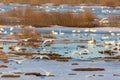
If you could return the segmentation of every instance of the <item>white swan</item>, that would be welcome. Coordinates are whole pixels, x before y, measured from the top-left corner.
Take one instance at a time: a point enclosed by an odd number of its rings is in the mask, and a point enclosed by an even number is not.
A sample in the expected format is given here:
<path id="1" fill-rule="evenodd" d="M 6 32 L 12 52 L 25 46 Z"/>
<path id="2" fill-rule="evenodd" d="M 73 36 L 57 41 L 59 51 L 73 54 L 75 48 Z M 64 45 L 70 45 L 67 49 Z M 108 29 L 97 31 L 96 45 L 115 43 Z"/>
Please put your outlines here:
<path id="1" fill-rule="evenodd" d="M 0 28 L 1 31 L 4 31 L 4 28 Z"/>
<path id="2" fill-rule="evenodd" d="M 45 74 L 45 76 L 51 76 L 52 75 L 51 72 L 49 72 L 46 70 L 42 68 L 39 69 L 42 70 Z"/>
<path id="3" fill-rule="evenodd" d="M 96 33 L 94 32 L 98 31 L 94 29 L 90 29 L 90 32 Z"/>
<path id="4" fill-rule="evenodd" d="M 22 64 L 25 59 L 23 60 L 12 60 L 14 61 L 18 64 Z"/>
<path id="5" fill-rule="evenodd" d="M 59 33 L 61 35 L 65 34 L 60 30 Z"/>
<path id="6" fill-rule="evenodd" d="M 112 47 L 111 50 L 114 52 L 118 52 L 116 53 L 120 52 L 120 46 L 114 46 L 116 47 Z"/>
<path id="7" fill-rule="evenodd" d="M 109 45 L 115 45 L 115 41 L 105 41 L 104 44 Z"/>
<path id="8" fill-rule="evenodd" d="M 13 35 L 13 32 L 10 32 L 10 35 Z"/>
<path id="9" fill-rule="evenodd" d="M 105 35 L 101 37 L 103 38 L 101 39 L 108 39 L 110 37 Z"/>
<path id="10" fill-rule="evenodd" d="M 5 31 L 2 33 L 6 34 L 9 32 Z"/>
<path id="11" fill-rule="evenodd" d="M 89 52 L 89 50 L 85 49 L 82 50 L 78 53 L 81 55 L 88 54 Z"/>
<path id="12" fill-rule="evenodd" d="M 88 41 L 88 44 L 92 44 L 96 42 L 95 41 L 92 36 L 92 39 Z"/>
<path id="13" fill-rule="evenodd" d="M 59 33 L 54 31 L 54 30 L 50 31 L 53 33 L 51 34 L 57 35 Z"/>
<path id="14" fill-rule="evenodd" d="M 77 30 L 78 33 L 80 33 L 80 30 Z"/>
<path id="15" fill-rule="evenodd" d="M 13 29 L 13 27 L 10 27 L 10 31 L 14 30 Z"/>
<path id="16" fill-rule="evenodd" d="M 76 31 L 77 30 L 72 30 L 72 33 L 75 33 Z"/>
<path id="17" fill-rule="evenodd" d="M 78 49 L 78 50 L 73 52 L 72 54 L 74 54 L 85 55 L 89 53 L 89 50 L 85 49 L 82 50 Z"/>
<path id="18" fill-rule="evenodd" d="M 56 39 L 47 39 L 43 41 L 42 45 L 42 47 L 45 43 L 54 41 Z"/>
<path id="19" fill-rule="evenodd" d="M 88 28 L 83 31 L 85 32 L 89 32 L 90 30 Z"/>
<path id="20" fill-rule="evenodd" d="M 111 33 L 111 36 L 115 36 L 115 33 Z"/>
<path id="21" fill-rule="evenodd" d="M 20 47 L 15 47 L 14 50 L 19 51 L 20 49 Z"/>
<path id="22" fill-rule="evenodd" d="M 41 59 L 46 58 L 46 59 L 50 59 L 50 57 L 46 55 L 35 55 L 34 54 L 33 59 L 39 59 L 37 58 Z"/>

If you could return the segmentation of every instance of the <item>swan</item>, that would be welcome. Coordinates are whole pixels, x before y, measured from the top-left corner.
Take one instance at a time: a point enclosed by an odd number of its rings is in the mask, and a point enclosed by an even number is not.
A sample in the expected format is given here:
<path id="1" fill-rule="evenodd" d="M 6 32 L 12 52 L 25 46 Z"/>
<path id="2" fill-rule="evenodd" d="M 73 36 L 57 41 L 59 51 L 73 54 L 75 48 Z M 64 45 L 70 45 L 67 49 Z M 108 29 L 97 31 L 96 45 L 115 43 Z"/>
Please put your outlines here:
<path id="1" fill-rule="evenodd" d="M 18 64 L 22 64 L 24 60 L 25 61 L 26 60 L 24 59 L 20 60 L 11 60 L 14 61 Z"/>
<path id="2" fill-rule="evenodd" d="M 46 76 L 50 76 L 52 74 L 50 72 L 46 72 L 45 74 Z"/>
<path id="3" fill-rule="evenodd" d="M 50 57 L 46 55 L 35 55 L 34 54 L 33 59 L 39 59 L 37 58 L 41 59 L 46 58 L 46 59 L 50 59 Z"/>
<path id="4" fill-rule="evenodd" d="M 76 30 L 72 30 L 72 33 L 76 32 Z"/>
<path id="5" fill-rule="evenodd" d="M 102 36 L 102 39 L 108 39 L 110 37 L 108 36 Z"/>
<path id="6" fill-rule="evenodd" d="M 84 32 L 89 32 L 89 29 L 85 29 Z"/>
<path id="7" fill-rule="evenodd" d="M 117 45 L 120 46 L 120 41 L 119 42 L 118 40 Z"/>
<path id="8" fill-rule="evenodd" d="M 85 49 L 82 50 L 78 53 L 81 55 L 88 54 L 89 52 L 89 50 Z"/>
<path id="9" fill-rule="evenodd" d="M 5 31 L 4 30 L 4 34 L 7 34 L 9 32 Z"/>
<path id="10" fill-rule="evenodd" d="M 89 39 L 88 44 L 92 44 L 96 42 L 93 38 L 92 36 L 92 40 L 90 40 Z"/>
<path id="11" fill-rule="evenodd" d="M 21 63 L 25 60 L 16 60 L 14 61 L 18 64 L 23 64 Z"/>
<path id="12" fill-rule="evenodd" d="M 115 33 L 111 33 L 111 36 L 115 36 Z"/>
<path id="13" fill-rule="evenodd" d="M 10 31 L 14 30 L 13 29 L 13 27 L 10 27 Z"/>
<path id="14" fill-rule="evenodd" d="M 73 54 L 85 55 L 89 53 L 89 50 L 85 49 L 81 50 L 79 49 L 75 51 L 74 50 Z"/>
<path id="15" fill-rule="evenodd" d="M 111 50 L 112 51 L 117 53 L 120 52 L 120 46 L 114 46 L 116 47 L 112 47 Z"/>
<path id="16" fill-rule="evenodd" d="M 4 28 L 0 28 L 1 31 L 4 31 Z"/>
<path id="17" fill-rule="evenodd" d="M 54 31 L 54 30 L 50 31 L 53 33 L 51 34 L 57 35 L 59 33 Z"/>
<path id="18" fill-rule="evenodd" d="M 115 41 L 105 41 L 104 44 L 109 45 L 114 45 L 115 43 Z"/>
<path id="19" fill-rule="evenodd" d="M 94 32 L 98 31 L 94 29 L 90 29 L 90 32 L 96 33 Z"/>
<path id="20" fill-rule="evenodd" d="M 120 33 L 115 34 L 118 36 L 120 36 Z"/>
<path id="21" fill-rule="evenodd" d="M 59 34 L 61 35 L 65 34 L 63 32 L 62 33 L 60 29 Z"/>
<path id="22" fill-rule="evenodd" d="M 49 72 L 46 70 L 42 68 L 40 68 L 45 74 L 45 76 L 51 76 L 52 75 L 51 72 Z"/>
<path id="23" fill-rule="evenodd" d="M 17 51 L 21 50 L 20 49 L 20 47 L 15 47 L 14 49 Z"/>
<path id="24" fill-rule="evenodd" d="M 77 30 L 78 33 L 80 33 L 80 30 Z"/>
<path id="25" fill-rule="evenodd" d="M 13 35 L 13 32 L 10 32 L 10 35 Z"/>
<path id="26" fill-rule="evenodd" d="M 51 42 L 55 40 L 56 39 L 47 39 L 43 41 L 42 46 L 48 42 Z"/>

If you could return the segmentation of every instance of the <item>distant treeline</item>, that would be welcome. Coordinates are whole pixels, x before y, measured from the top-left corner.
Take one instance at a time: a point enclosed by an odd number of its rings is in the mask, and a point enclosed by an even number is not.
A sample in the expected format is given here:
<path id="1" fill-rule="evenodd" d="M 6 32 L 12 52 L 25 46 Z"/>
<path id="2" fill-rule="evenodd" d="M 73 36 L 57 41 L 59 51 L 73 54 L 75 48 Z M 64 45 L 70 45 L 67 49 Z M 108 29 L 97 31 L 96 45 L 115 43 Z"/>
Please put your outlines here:
<path id="1" fill-rule="evenodd" d="M 25 3 L 30 4 L 42 4 L 49 3 L 53 3 L 57 5 L 60 4 L 68 4 L 75 5 L 84 4 L 93 5 L 97 4 L 109 6 L 113 7 L 116 6 L 120 6 L 120 0 L 0 0 L 0 2 L 5 3 L 23 3 L 27 4 Z"/>
<path id="2" fill-rule="evenodd" d="M 89 10 L 84 10 L 86 11 L 78 13 L 68 12 L 47 12 L 43 11 L 39 12 L 36 12 L 29 8 L 27 8 L 25 13 L 23 13 L 22 9 L 18 8 L 19 9 L 14 9 L 4 13 L 4 15 L 6 15 L 12 17 L 16 19 L 17 17 L 19 20 L 20 21 L 16 24 L 28 25 L 32 25 L 38 27 L 42 27 L 54 25 L 68 26 L 71 27 L 93 27 L 98 26 L 98 23 L 96 21 L 97 17 Z M 9 21 L 6 22 L 10 22 L 10 20 L 9 19 L 5 19 Z M 2 24 L 4 22 L 3 20 Z"/>

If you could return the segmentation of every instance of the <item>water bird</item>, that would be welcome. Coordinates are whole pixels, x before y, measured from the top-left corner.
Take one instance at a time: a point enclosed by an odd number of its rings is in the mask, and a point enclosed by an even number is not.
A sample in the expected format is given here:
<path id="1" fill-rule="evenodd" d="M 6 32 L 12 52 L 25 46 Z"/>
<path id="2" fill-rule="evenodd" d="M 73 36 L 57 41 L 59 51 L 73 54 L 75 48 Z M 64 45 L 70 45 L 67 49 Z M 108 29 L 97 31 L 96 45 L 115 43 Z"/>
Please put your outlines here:
<path id="1" fill-rule="evenodd" d="M 18 64 L 22 64 L 24 60 L 25 61 L 27 59 L 12 59 L 8 61 L 13 61 L 17 63 Z"/>
<path id="2" fill-rule="evenodd" d="M 10 32 L 10 35 L 13 35 L 13 32 Z"/>
<path id="3" fill-rule="evenodd" d="M 111 36 L 115 36 L 115 33 L 111 33 Z"/>
<path id="4" fill-rule="evenodd" d="M 45 74 L 46 76 L 50 76 L 52 74 L 50 72 L 46 72 Z"/>
<path id="5" fill-rule="evenodd" d="M 9 32 L 5 31 L 2 33 L 6 34 Z"/>
<path id="6" fill-rule="evenodd" d="M 60 30 L 59 33 L 61 35 L 63 35 L 65 33 Z"/>
<path id="7" fill-rule="evenodd" d="M 98 31 L 94 29 L 90 29 L 90 32 L 96 33 L 94 32 Z"/>
<path id="8" fill-rule="evenodd" d="M 92 44 L 96 42 L 96 41 L 92 36 L 92 39 L 88 41 L 88 44 Z"/>
<path id="9" fill-rule="evenodd" d="M 47 39 L 43 41 L 42 46 L 48 42 L 52 42 L 56 39 Z"/>
<path id="10" fill-rule="evenodd" d="M 88 28 L 83 31 L 85 32 L 89 32 L 90 30 Z"/>
<path id="11" fill-rule="evenodd" d="M 14 61 L 18 64 L 22 64 L 24 60 L 12 60 Z"/>
<path id="12" fill-rule="evenodd" d="M 115 43 L 115 41 L 105 41 L 104 44 L 109 45 L 114 45 Z"/>
<path id="13" fill-rule="evenodd" d="M 57 35 L 59 33 L 54 31 L 54 30 L 50 31 L 53 33 L 51 34 Z"/>
<path id="14" fill-rule="evenodd" d="M 105 35 L 104 35 L 103 34 L 102 39 L 108 39 L 110 37 Z"/>
<path id="15" fill-rule="evenodd" d="M 119 42 L 118 40 L 117 45 L 120 46 L 120 41 Z"/>
<path id="16" fill-rule="evenodd" d="M 89 53 L 89 50 L 85 49 L 81 50 L 79 49 L 71 53 L 73 54 L 86 55 Z"/>
<path id="17" fill-rule="evenodd" d="M 14 50 L 19 51 L 20 49 L 20 47 L 15 47 Z"/>
<path id="18" fill-rule="evenodd" d="M 14 73 L 10 71 L 6 72 L 1 72 L 3 76 L 4 75 L 10 75 Z"/>
<path id="19" fill-rule="evenodd" d="M 35 55 L 31 58 L 36 59 L 45 59 L 43 58 L 47 59 L 50 59 L 50 57 L 46 55 Z"/>
<path id="20" fill-rule="evenodd" d="M 79 54 L 82 55 L 86 55 L 90 52 L 88 51 L 90 50 L 84 49 L 80 51 Z"/>
<path id="21" fill-rule="evenodd" d="M 112 47 L 111 50 L 114 52 L 118 52 L 116 53 L 120 52 L 120 46 L 114 46 L 116 47 Z"/>
<path id="22" fill-rule="evenodd" d="M 10 27 L 10 31 L 14 30 L 13 29 L 13 27 Z"/>
<path id="23" fill-rule="evenodd" d="M 0 28 L 1 31 L 4 31 L 4 28 Z"/>
<path id="24" fill-rule="evenodd" d="M 45 76 L 51 76 L 51 73 L 46 70 L 42 68 L 40 68 L 45 74 Z"/>
<path id="25" fill-rule="evenodd" d="M 72 30 L 72 33 L 76 32 L 76 30 Z"/>
<path id="26" fill-rule="evenodd" d="M 120 36 L 120 33 L 115 34 L 118 36 Z"/>
<path id="27" fill-rule="evenodd" d="M 78 33 L 80 33 L 80 30 L 77 30 Z"/>

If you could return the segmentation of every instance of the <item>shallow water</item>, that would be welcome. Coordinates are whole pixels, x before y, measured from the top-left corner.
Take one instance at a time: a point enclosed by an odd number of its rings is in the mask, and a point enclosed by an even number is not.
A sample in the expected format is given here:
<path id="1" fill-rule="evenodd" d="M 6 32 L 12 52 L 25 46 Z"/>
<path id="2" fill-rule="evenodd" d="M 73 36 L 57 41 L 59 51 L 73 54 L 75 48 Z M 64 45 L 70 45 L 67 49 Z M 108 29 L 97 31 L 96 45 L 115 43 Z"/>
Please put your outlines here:
<path id="1" fill-rule="evenodd" d="M 67 57 L 71 57 L 74 59 L 72 59 L 67 62 L 59 62 L 52 60 L 46 60 L 32 59 L 28 59 L 21 57 L 16 57 L 7 59 L 11 62 L 7 63 L 4 63 L 0 61 L 0 64 L 9 66 L 5 69 L 0 68 L 0 72 L 3 72 L 8 73 L 17 71 L 18 72 L 39 72 L 43 74 L 45 74 L 47 71 L 56 76 L 51 77 L 47 77 L 41 76 L 43 77 L 30 76 L 26 76 L 23 74 L 19 75 L 22 77 L 18 78 L 9 78 L 9 80 L 120 80 L 120 61 L 116 60 L 103 60 L 100 58 L 98 57 L 113 56 L 120 55 L 120 52 L 114 55 L 107 55 L 98 53 L 98 51 L 103 50 L 109 49 L 115 46 L 116 45 L 105 45 L 104 42 L 105 41 L 118 41 L 120 40 L 120 36 L 119 36 L 115 35 L 117 34 L 120 33 L 120 29 L 118 28 L 97 28 L 93 28 L 97 30 L 97 32 L 93 33 L 89 32 L 85 33 L 84 30 L 84 28 L 70 28 L 64 27 L 66 28 L 58 27 L 54 27 L 50 28 L 43 28 L 35 29 L 41 32 L 50 32 L 53 30 L 58 32 L 59 34 L 60 29 L 63 33 L 64 31 L 64 35 L 59 35 L 61 34 L 55 35 L 54 35 L 58 40 L 66 38 L 71 40 L 67 42 L 58 42 L 54 41 L 50 47 L 41 47 L 37 49 L 35 48 L 30 47 L 26 47 L 28 52 L 29 51 L 35 52 L 40 51 L 40 53 L 49 51 L 56 52 L 59 54 L 60 54 Z M 71 70 L 75 68 L 103 68 L 106 70 L 104 71 L 73 71 Z M 89 47 L 86 49 L 90 51 L 89 52 L 87 55 L 80 55 L 79 52 L 85 49 L 80 48 L 80 50 L 75 49 L 80 45 L 83 45 Z M 93 38 L 97 40 L 97 43 L 95 44 L 88 44 L 88 42 L 75 42 L 75 40 L 86 39 L 91 39 Z M 4 47 L 3 51 L 7 52 L 11 51 L 7 48 L 11 45 L 18 45 L 15 43 L 11 43 L 4 45 L 0 41 L 0 45 L 3 45 Z M 104 39 L 104 41 L 101 41 L 102 36 L 105 35 L 109 36 L 110 35 L 109 29 L 110 30 L 112 29 L 112 32 L 116 34 L 114 35 L 115 36 L 110 36 L 110 38 L 106 39 Z M 24 60 L 22 64 L 16 64 L 15 60 L 17 60 L 18 59 L 22 59 Z M 73 29 L 78 30 L 78 29 L 82 31 L 79 34 L 78 32 L 72 33 L 72 31 Z M 16 28 L 12 31 L 17 32 L 21 30 L 17 28 Z M 0 80 L 8 80 L 8 78 L 0 78 Z M 70 65 L 73 63 L 77 63 L 80 65 Z M 71 73 L 76 74 L 74 75 L 68 75 Z M 86 36 L 87 33 L 90 36 Z M 98 45 L 104 45 L 102 46 L 96 46 Z M 116 74 L 117 74 L 117 76 L 113 76 Z M 4 37 L 7 35 L 3 35 Z M 18 46 L 21 47 L 23 46 Z M 1 73 L 0 76 L 2 75 Z M 101 75 L 103 76 L 98 76 Z M 105 47 L 106 46 L 108 47 Z"/>
<path id="2" fill-rule="evenodd" d="M 30 59 L 23 61 L 23 64 L 19 65 L 17 64 L 13 61 L 9 62 L 8 66 L 10 67 L 7 69 L 0 69 L 0 71 L 7 72 L 11 71 L 12 72 L 16 71 L 27 72 L 40 72 L 44 74 L 46 73 L 44 72 L 50 72 L 56 76 L 52 77 L 43 77 L 27 76 L 21 75 L 21 77 L 19 78 L 14 78 L 14 79 L 15 80 L 82 80 L 80 79 L 85 80 L 109 80 L 107 79 L 112 80 L 119 80 L 120 78 L 119 76 L 112 76 L 115 74 L 119 74 L 120 70 L 119 65 L 120 67 L 120 62 L 118 61 L 107 62 L 103 61 L 97 61 L 97 60 L 93 62 L 89 61 L 84 61 L 74 60 L 67 62 L 60 62 L 44 60 L 28 60 Z M 75 72 L 77 71 L 72 71 L 72 69 L 77 68 L 88 68 L 86 67 L 91 67 L 96 68 L 94 67 L 98 68 L 97 67 L 101 68 L 105 68 L 105 71 L 84 71 L 86 72 L 82 71 Z M 71 65 L 73 62 L 76 63 L 80 64 L 76 66 Z M 77 75 L 67 75 L 70 73 L 74 73 Z M 8 80 L 7 78 L 1 78 L 1 80 Z M 97 76 L 98 75 L 104 75 L 102 76 Z M 11 78 L 8 79 L 10 80 L 14 80 L 13 79 L 9 79 Z M 93 75 L 95 74 L 96 76 L 92 76 Z M 92 77 L 90 77 L 91 75 Z"/>
<path id="3" fill-rule="evenodd" d="M 15 8 L 20 7 L 24 10 L 22 11 L 25 12 L 26 7 L 29 7 L 33 9 L 38 12 L 43 11 L 44 10 L 50 12 L 48 11 L 52 11 L 67 12 L 65 11 L 80 12 L 86 10 L 84 9 L 89 9 L 90 10 L 96 15 L 99 17 L 104 18 L 105 17 L 109 17 L 107 16 L 112 14 L 116 15 L 120 15 L 120 6 L 115 7 L 113 8 L 114 7 L 102 6 L 97 5 L 99 6 L 92 6 L 80 5 L 76 6 L 64 5 L 65 4 L 57 6 L 51 5 L 44 5 L 44 4 L 40 6 L 36 5 L 37 6 L 32 6 L 29 4 L 12 4 L 14 3 L 6 4 L 0 3 L 0 8 L 1 6 L 0 12 L 4 12 L 8 11 L 12 9 L 17 9 Z"/>
<path id="4" fill-rule="evenodd" d="M 50 51 L 59 53 L 59 54 L 77 59 L 88 59 L 92 58 L 103 57 L 109 56 L 111 55 L 100 54 L 99 51 L 105 50 L 109 50 L 113 48 L 113 46 L 114 48 L 116 43 L 120 41 L 120 36 L 116 35 L 120 33 L 120 29 L 118 28 L 113 28 L 115 27 L 109 28 L 111 27 L 101 28 L 90 28 L 91 29 L 98 30 L 95 32 L 87 32 L 83 31 L 86 29 L 90 29 L 88 28 L 73 28 L 63 27 L 65 28 L 61 27 L 54 27 L 50 28 L 33 28 L 41 32 L 51 32 L 53 30 L 59 34 L 53 36 L 55 37 L 59 40 L 66 39 L 71 40 L 67 42 L 59 41 L 61 42 L 57 41 L 58 42 L 54 41 L 50 47 L 41 47 L 37 49 L 32 47 L 24 47 L 28 50 L 27 51 L 37 52 L 39 51 L 41 53 Z M 7 48 L 9 48 L 9 46 L 13 45 L 17 46 L 17 43 L 7 43 L 6 45 L 2 45 L 4 44 L 0 42 L 0 45 L 5 47 L 4 48 L 3 50 L 4 52 L 8 52 L 11 51 Z M 90 44 L 87 42 L 76 42 L 79 40 L 83 40 L 85 39 L 90 40 L 95 39 L 96 41 L 96 43 Z M 87 49 L 88 50 L 88 54 L 86 55 L 80 55 L 80 51 Z M 115 44 L 112 45 L 106 45 L 103 43 L 108 41 L 115 41 Z M 13 31 L 14 32 L 18 32 L 22 29 L 18 28 L 14 28 Z M 110 38 L 102 39 L 104 38 L 101 38 L 105 36 L 107 36 Z M 86 48 L 79 48 L 80 47 L 78 46 L 84 46 L 88 48 Z M 9 33 L 9 28 L 4 28 L 5 31 L 6 29 Z M 120 50 L 117 55 L 116 53 L 114 56 L 119 55 L 120 55 Z M 59 35 L 60 31 L 64 33 L 65 34 L 60 34 Z M 72 30 L 76 30 L 76 32 L 72 32 Z M 77 30 L 80 30 L 80 32 L 77 32 Z M 111 33 L 114 33 L 114 35 L 111 35 Z M 4 37 L 8 35 L 3 35 Z M 80 49 L 78 51 L 78 48 Z M 99 45 L 101 46 L 96 46 Z M 23 46 L 18 46 L 21 47 Z M 110 32 L 111 31 L 113 32 Z"/>

